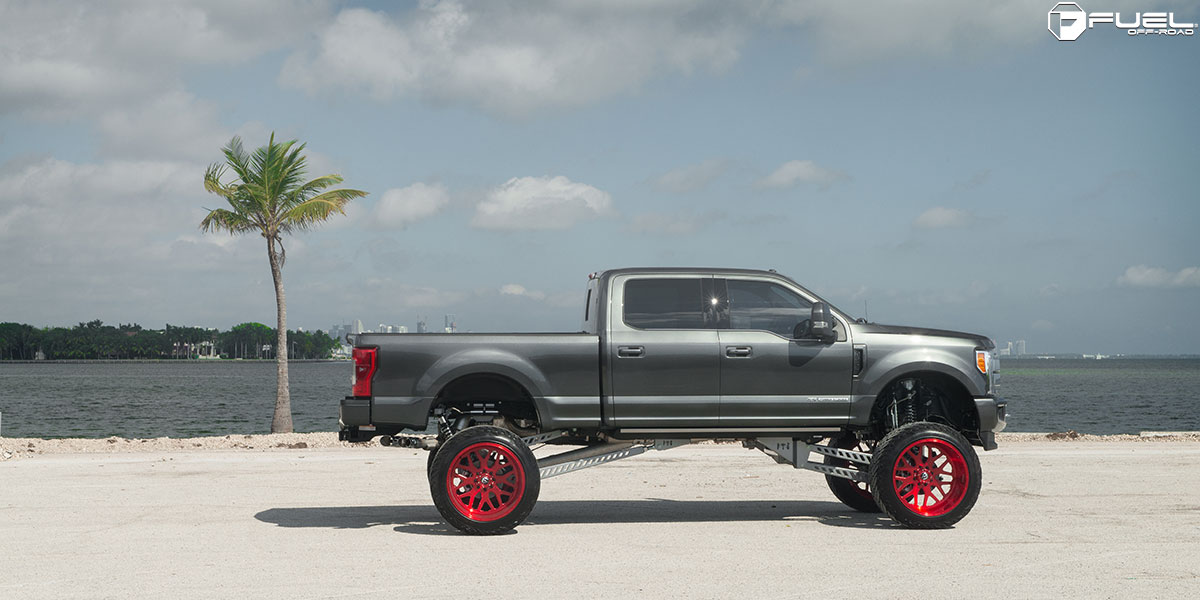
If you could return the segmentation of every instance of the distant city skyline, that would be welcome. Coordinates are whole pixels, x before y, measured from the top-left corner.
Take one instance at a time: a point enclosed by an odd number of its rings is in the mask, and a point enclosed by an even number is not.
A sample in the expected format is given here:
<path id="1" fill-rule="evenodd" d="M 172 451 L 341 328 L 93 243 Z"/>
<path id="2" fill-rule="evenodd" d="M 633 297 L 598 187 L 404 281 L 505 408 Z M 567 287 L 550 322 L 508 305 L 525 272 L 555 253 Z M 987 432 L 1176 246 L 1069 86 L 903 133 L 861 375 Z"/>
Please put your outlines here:
<path id="1" fill-rule="evenodd" d="M 371 193 L 318 229 L 287 237 L 284 275 L 289 326 L 315 330 L 352 318 L 417 330 L 445 331 L 448 313 L 461 331 L 576 331 L 581 326 L 587 274 L 612 267 L 657 266 L 776 268 L 848 313 L 876 321 L 977 332 L 998 341 L 1026 340 L 1029 350 L 1066 353 L 1200 353 L 1200 244 L 1194 171 L 1198 160 L 1196 37 L 1125 36 L 1116 28 L 1096 28 L 1072 42 L 1059 42 L 1046 28 L 1051 2 L 882 4 L 717 1 L 624 3 L 360 2 L 257 0 L 236 3 L 135 1 L 120 3 L 6 2 L 0 45 L 0 320 L 47 326 L 91 321 L 228 328 L 244 321 L 275 324 L 275 301 L 260 237 L 201 234 L 198 224 L 221 200 L 203 191 L 202 174 L 234 134 L 251 149 L 276 136 L 306 142 L 312 174 L 341 173 L 347 186 Z M 1180 22 L 1200 21 L 1200 1 L 1170 3 Z M 1115 0 L 1110 10 L 1159 10 L 1151 5 Z"/>

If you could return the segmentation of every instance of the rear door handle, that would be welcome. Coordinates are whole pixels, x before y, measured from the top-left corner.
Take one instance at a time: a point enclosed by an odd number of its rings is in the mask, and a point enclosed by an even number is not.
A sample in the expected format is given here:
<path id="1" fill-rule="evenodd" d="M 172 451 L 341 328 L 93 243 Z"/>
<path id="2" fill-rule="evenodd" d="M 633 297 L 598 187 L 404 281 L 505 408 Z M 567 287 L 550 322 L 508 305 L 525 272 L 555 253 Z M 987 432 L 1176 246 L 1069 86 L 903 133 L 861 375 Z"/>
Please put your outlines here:
<path id="1" fill-rule="evenodd" d="M 752 356 L 752 347 L 748 346 L 726 346 L 726 356 L 733 358 L 746 358 Z"/>
<path id="2" fill-rule="evenodd" d="M 644 355 L 644 346 L 618 346 L 618 357 L 632 358 L 641 357 Z"/>

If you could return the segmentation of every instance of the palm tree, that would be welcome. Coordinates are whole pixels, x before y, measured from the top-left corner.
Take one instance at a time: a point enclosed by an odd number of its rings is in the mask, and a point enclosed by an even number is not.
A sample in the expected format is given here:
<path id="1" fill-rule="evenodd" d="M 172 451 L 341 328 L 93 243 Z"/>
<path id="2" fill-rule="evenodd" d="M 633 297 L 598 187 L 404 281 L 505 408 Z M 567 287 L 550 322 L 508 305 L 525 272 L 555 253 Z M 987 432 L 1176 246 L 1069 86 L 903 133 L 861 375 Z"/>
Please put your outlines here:
<path id="1" fill-rule="evenodd" d="M 248 155 L 243 148 L 241 139 L 236 136 L 222 149 L 226 162 L 209 165 L 204 177 L 205 190 L 225 198 L 231 209 L 211 209 L 200 225 L 202 232 L 227 231 L 233 235 L 257 231 L 265 238 L 277 305 L 277 394 L 271 429 L 271 433 L 287 433 L 293 431 L 288 380 L 286 304 L 281 272 L 286 256 L 282 241 L 282 235 L 309 229 L 326 220 L 334 213 L 344 214 L 344 207 L 351 199 L 364 196 L 366 192 L 349 189 L 326 189 L 343 181 L 338 174 L 325 175 L 305 182 L 306 159 L 302 152 L 306 145 L 293 140 L 276 144 L 273 132 L 268 144 Z M 237 177 L 227 184 L 221 180 L 229 170 Z"/>

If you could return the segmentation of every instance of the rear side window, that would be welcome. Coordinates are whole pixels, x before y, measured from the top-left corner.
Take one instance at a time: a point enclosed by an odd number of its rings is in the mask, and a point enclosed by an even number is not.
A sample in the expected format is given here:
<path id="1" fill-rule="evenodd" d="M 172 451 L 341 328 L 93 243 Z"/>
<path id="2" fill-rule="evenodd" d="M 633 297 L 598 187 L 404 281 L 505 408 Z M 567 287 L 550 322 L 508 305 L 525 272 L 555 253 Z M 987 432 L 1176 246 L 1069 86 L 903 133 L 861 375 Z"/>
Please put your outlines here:
<path id="1" fill-rule="evenodd" d="M 811 316 L 811 303 L 780 285 L 766 282 L 730 279 L 726 281 L 730 302 L 730 325 L 731 329 L 765 330 L 790 338 L 796 325 Z"/>
<path id="2" fill-rule="evenodd" d="M 671 279 L 637 279 L 626 281 L 624 288 L 624 320 L 627 325 L 643 329 L 701 329 L 706 328 L 702 295 L 702 284 L 699 278 L 691 279 L 673 278 Z"/>

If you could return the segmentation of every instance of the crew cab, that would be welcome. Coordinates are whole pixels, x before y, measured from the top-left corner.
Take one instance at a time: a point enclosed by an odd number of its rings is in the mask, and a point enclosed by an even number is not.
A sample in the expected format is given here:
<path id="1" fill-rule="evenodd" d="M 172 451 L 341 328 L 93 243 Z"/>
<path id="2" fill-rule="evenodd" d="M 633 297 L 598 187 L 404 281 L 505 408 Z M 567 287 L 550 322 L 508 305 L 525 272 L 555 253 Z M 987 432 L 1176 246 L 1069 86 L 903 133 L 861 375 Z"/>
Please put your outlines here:
<path id="1" fill-rule="evenodd" d="M 824 473 L 833 493 L 852 509 L 885 513 L 911 528 L 949 528 L 969 512 L 980 490 L 980 467 L 973 446 L 996 449 L 995 434 L 1005 426 L 1005 402 L 994 394 L 995 344 L 985 336 L 943 330 L 874 324 L 848 316 L 793 280 L 773 271 L 732 269 L 628 268 L 593 273 L 588 279 L 581 331 L 574 333 L 427 334 L 360 334 L 354 338 L 353 393 L 340 402 L 341 440 L 366 441 L 381 435 L 384 444 L 430 449 L 428 472 L 434 503 L 450 524 L 467 533 L 496 534 L 520 525 L 532 509 L 543 479 L 643 452 L 701 440 L 739 440 L 783 463 Z M 536 459 L 530 447 L 543 444 L 581 447 Z"/>

